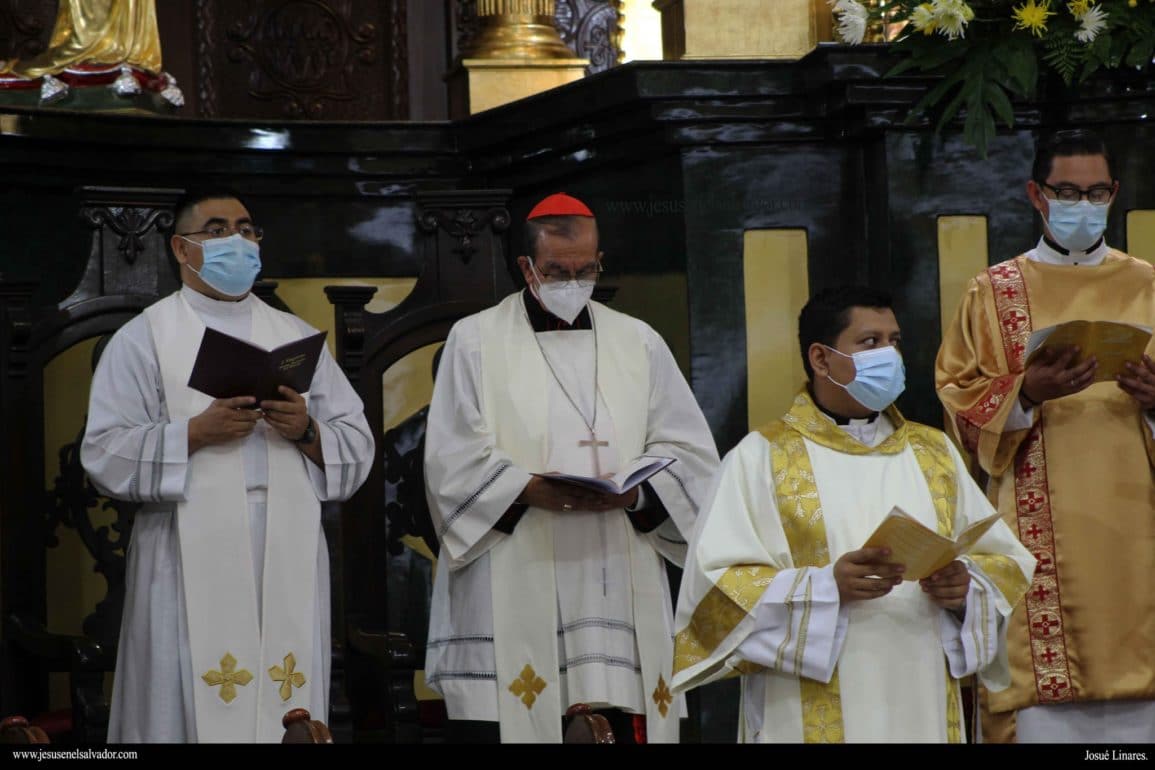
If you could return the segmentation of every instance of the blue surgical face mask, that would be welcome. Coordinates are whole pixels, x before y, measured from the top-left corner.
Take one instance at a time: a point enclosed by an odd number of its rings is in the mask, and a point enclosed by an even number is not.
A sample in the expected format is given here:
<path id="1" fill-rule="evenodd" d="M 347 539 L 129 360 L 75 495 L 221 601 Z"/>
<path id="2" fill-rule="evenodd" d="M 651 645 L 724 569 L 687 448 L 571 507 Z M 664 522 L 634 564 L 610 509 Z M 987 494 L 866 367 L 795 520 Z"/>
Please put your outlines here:
<path id="1" fill-rule="evenodd" d="M 240 297 L 249 292 L 262 266 L 259 254 L 259 244 L 236 233 L 228 237 L 209 239 L 199 243 L 203 250 L 203 264 L 199 271 L 189 267 L 208 285 L 222 294 L 231 297 Z"/>
<path id="2" fill-rule="evenodd" d="M 1110 204 L 1096 205 L 1086 200 L 1081 200 L 1072 205 L 1067 205 L 1048 199 L 1049 213 L 1047 224 L 1054 239 L 1064 248 L 1074 251 L 1084 252 L 1100 240 L 1106 228 Z"/>
<path id="3" fill-rule="evenodd" d="M 827 375 L 831 382 L 842 387 L 862 406 L 873 411 L 882 411 L 891 405 L 905 389 L 905 369 L 902 357 L 897 348 L 890 346 L 857 352 L 852 355 L 848 355 L 828 346 L 824 346 L 830 351 L 853 360 L 856 370 L 855 378 L 848 384 L 839 383 Z"/>

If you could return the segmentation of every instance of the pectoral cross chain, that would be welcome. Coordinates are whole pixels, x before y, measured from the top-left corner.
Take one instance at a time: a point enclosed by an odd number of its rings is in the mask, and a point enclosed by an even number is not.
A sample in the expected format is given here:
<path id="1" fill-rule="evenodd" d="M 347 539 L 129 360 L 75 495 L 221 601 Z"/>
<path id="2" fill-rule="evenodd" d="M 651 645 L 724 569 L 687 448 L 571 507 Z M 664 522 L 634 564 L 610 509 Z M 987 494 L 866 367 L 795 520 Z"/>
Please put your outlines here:
<path id="1" fill-rule="evenodd" d="M 583 440 L 578 442 L 578 447 L 590 447 L 593 453 L 594 467 L 594 473 L 597 478 L 602 478 L 598 448 L 601 447 L 609 447 L 608 441 L 598 440 L 594 431 L 590 429 L 590 440 Z"/>

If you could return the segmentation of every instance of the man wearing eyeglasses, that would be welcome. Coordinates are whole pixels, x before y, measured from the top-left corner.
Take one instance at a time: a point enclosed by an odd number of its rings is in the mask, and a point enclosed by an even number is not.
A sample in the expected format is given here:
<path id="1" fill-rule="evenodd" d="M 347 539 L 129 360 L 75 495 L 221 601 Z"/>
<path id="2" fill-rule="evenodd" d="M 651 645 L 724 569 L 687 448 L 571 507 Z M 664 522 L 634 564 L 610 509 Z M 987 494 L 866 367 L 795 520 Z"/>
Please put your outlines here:
<path id="1" fill-rule="evenodd" d="M 936 365 L 936 386 L 959 438 L 990 478 L 988 495 L 1039 563 L 1031 588 L 1007 625 L 1012 684 L 1008 690 L 987 693 L 982 715 L 984 740 L 1032 742 L 1155 742 L 1155 490 L 1152 410 L 1155 406 L 1155 367 L 1148 352 L 1114 379 L 1101 375 L 1096 357 L 1074 347 L 1045 348 L 1027 362 L 1032 333 L 1074 320 L 1120 322 L 1149 328 L 1155 325 L 1155 274 L 1150 264 L 1108 247 L 1103 238 L 1109 210 L 1119 188 L 1104 141 L 1087 130 L 1062 131 L 1040 143 L 1027 193 L 1043 224 L 1043 238 L 1027 253 L 989 268 L 972 280 L 941 346 Z"/>
<path id="2" fill-rule="evenodd" d="M 270 350 L 316 332 L 300 319 L 269 307 L 250 292 L 261 265 L 259 245 L 263 234 L 237 195 L 224 189 L 188 193 L 177 205 L 171 246 L 180 268 L 183 289 L 145 309 L 111 338 L 94 375 L 81 460 L 95 485 L 111 497 L 144 503 L 135 519 L 127 555 L 126 591 L 108 735 L 110 742 L 280 742 L 284 713 L 301 706 L 318 719 L 327 720 L 330 657 L 329 578 L 327 550 L 320 522 L 320 501 L 348 499 L 367 478 L 375 448 L 359 397 L 327 351 L 323 351 L 306 395 L 281 386 L 280 398 L 258 402 L 251 395 L 215 400 L 187 385 L 206 327 Z"/>
<path id="3" fill-rule="evenodd" d="M 663 339 L 646 324 L 590 300 L 601 268 L 597 223 L 586 204 L 559 193 L 535 206 L 526 223 L 526 252 L 517 260 L 528 287 L 491 309 L 459 321 L 448 336 L 429 411 L 425 455 L 428 498 L 441 545 L 432 603 L 425 678 L 447 700 L 449 742 L 561 742 L 563 714 L 574 704 L 586 704 L 608 718 L 619 743 L 678 741 L 682 702 L 669 693 L 673 657 L 672 604 L 663 559 L 682 564 L 687 537 L 718 459 L 709 427 Z M 593 491 L 532 474 L 555 471 L 592 478 L 614 474 L 645 454 L 673 458 L 675 462 L 623 494 Z"/>

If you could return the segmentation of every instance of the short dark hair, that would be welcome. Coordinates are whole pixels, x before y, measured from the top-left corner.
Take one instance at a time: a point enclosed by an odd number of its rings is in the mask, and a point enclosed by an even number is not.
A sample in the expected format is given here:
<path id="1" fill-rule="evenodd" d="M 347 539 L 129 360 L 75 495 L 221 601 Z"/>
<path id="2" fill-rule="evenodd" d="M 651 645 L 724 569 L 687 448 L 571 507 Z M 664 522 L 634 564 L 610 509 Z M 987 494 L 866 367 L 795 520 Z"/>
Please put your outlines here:
<path id="1" fill-rule="evenodd" d="M 251 210 L 239 193 L 230 188 L 221 186 L 205 187 L 189 188 L 178 200 L 174 206 L 173 232 L 178 234 L 185 231 L 180 222 L 188 215 L 195 206 L 205 201 L 235 199 L 251 212 Z"/>
<path id="2" fill-rule="evenodd" d="M 814 374 L 809 361 L 809 350 L 812 344 L 817 343 L 833 347 L 839 336 L 849 326 L 851 310 L 856 307 L 893 310 L 893 302 L 890 296 L 884 292 L 866 286 L 843 286 L 823 290 L 812 296 L 800 313 L 798 321 L 799 342 L 804 366 L 808 379 L 812 381 Z"/>
<path id="3" fill-rule="evenodd" d="M 536 250 L 541 234 L 546 233 L 572 240 L 577 237 L 578 233 L 577 223 L 581 220 L 587 220 L 591 218 L 577 215 L 548 215 L 537 217 L 527 221 L 524 230 L 524 243 L 525 255 L 536 259 Z"/>
<path id="4" fill-rule="evenodd" d="M 1032 179 L 1038 183 L 1044 183 L 1053 170 L 1053 162 L 1056 157 L 1089 156 L 1101 156 L 1105 158 L 1109 173 L 1114 180 L 1110 152 L 1104 140 L 1096 132 L 1086 129 L 1070 129 L 1057 131 L 1047 136 L 1041 137 L 1038 142 L 1032 172 Z"/>

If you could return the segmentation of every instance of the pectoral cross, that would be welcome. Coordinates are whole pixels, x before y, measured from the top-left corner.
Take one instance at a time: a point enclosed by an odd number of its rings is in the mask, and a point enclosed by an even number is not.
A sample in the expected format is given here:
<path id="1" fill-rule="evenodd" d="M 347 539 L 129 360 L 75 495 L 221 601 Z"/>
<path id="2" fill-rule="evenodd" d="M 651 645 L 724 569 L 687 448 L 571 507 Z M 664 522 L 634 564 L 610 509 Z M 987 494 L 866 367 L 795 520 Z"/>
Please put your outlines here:
<path id="1" fill-rule="evenodd" d="M 598 441 L 595 433 L 591 428 L 590 433 L 590 439 L 577 442 L 579 447 L 589 447 L 593 450 L 594 470 L 595 477 L 602 478 L 600 466 L 600 460 L 598 451 L 598 447 L 609 447 L 608 441 Z"/>

